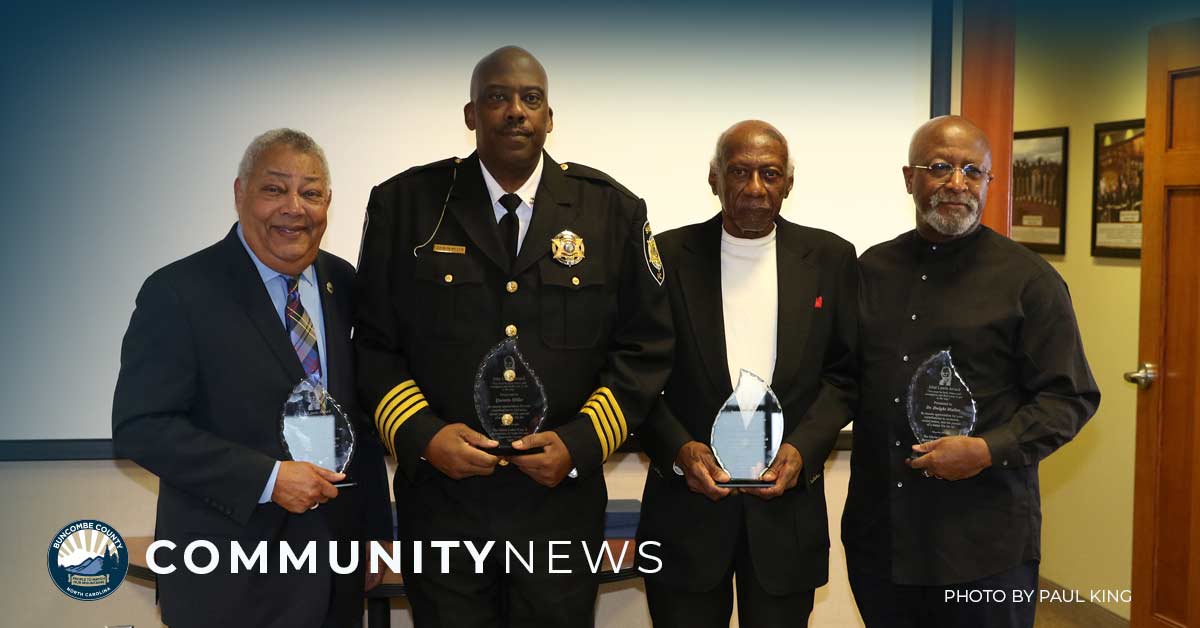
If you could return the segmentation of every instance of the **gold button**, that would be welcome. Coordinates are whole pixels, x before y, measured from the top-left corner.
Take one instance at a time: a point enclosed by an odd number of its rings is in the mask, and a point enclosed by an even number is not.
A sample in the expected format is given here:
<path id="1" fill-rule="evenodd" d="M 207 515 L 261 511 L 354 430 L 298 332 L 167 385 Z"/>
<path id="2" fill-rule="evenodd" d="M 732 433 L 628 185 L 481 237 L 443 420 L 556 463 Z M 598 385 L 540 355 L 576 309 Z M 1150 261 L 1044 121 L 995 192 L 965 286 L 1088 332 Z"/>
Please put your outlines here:
<path id="1" fill-rule="evenodd" d="M 569 166 L 567 163 L 561 163 L 560 166 L 561 170 L 565 171 L 568 170 Z"/>
<path id="2" fill-rule="evenodd" d="M 461 158 L 457 158 L 457 156 L 454 160 L 455 164 L 461 164 L 462 160 L 463 161 Z"/>
<path id="3" fill-rule="evenodd" d="M 518 288 L 518 283 L 515 281 L 509 281 L 506 285 L 506 289 L 508 293 L 513 293 L 517 292 Z"/>
<path id="4" fill-rule="evenodd" d="M 501 459 L 497 462 L 499 466 L 508 466 L 509 462 L 509 461 L 505 459 Z"/>
<path id="5" fill-rule="evenodd" d="M 447 283 L 452 283 L 454 278 L 452 274 L 446 274 L 444 277 L 444 281 Z"/>
<path id="6" fill-rule="evenodd" d="M 572 277 L 571 281 L 572 285 L 577 286 L 581 285 L 580 284 L 580 279 L 576 276 L 577 277 Z"/>
<path id="7" fill-rule="evenodd" d="M 511 337 L 516 337 L 518 330 L 514 324 L 510 324 L 505 327 L 505 332 L 506 336 Z"/>

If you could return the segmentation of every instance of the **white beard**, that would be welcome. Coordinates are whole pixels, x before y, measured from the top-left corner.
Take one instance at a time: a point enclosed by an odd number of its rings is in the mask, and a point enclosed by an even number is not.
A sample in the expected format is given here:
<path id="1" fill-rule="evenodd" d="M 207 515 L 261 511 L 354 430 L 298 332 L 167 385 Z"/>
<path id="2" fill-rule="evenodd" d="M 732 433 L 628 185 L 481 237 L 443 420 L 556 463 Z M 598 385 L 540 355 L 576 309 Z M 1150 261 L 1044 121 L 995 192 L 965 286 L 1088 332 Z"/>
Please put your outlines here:
<path id="1" fill-rule="evenodd" d="M 919 219 L 939 234 L 949 237 L 956 237 L 966 234 L 979 224 L 981 217 L 981 209 L 978 199 L 966 193 L 956 194 L 943 190 L 938 190 L 929 200 L 929 208 L 922 208 L 919 204 L 916 206 Z M 948 216 L 937 211 L 938 204 L 951 201 L 965 203 L 969 210 L 967 214 L 962 216 Z"/>

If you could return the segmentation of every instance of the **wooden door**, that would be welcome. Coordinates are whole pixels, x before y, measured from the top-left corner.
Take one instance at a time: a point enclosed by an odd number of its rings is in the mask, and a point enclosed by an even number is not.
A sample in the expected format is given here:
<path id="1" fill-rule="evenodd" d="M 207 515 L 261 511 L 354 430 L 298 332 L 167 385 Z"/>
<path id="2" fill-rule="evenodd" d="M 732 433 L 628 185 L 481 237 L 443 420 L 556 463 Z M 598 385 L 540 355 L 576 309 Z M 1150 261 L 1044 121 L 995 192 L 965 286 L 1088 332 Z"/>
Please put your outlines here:
<path id="1" fill-rule="evenodd" d="M 1153 29 L 1150 36 L 1147 84 L 1142 271 L 1141 282 L 1140 361 L 1157 367 L 1157 378 L 1138 393 L 1132 593 L 1132 626 L 1200 628 L 1200 18 Z"/>

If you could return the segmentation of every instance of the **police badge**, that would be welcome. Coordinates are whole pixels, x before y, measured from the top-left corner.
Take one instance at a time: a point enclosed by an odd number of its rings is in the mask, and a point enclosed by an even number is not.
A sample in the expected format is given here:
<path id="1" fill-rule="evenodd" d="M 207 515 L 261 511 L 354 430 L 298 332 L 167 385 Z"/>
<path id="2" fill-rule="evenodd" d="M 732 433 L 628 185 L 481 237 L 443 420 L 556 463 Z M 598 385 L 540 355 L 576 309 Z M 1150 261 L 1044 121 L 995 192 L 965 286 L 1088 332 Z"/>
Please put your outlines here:
<path id="1" fill-rule="evenodd" d="M 571 267 L 584 260 L 585 254 L 584 240 L 579 236 L 568 230 L 564 230 L 551 239 L 552 253 L 554 259 L 565 266 Z"/>
<path id="2" fill-rule="evenodd" d="M 664 283 L 665 273 L 654 237 L 648 221 L 645 221 L 643 229 L 643 234 L 644 254 L 649 271 L 652 276 L 660 286 Z"/>

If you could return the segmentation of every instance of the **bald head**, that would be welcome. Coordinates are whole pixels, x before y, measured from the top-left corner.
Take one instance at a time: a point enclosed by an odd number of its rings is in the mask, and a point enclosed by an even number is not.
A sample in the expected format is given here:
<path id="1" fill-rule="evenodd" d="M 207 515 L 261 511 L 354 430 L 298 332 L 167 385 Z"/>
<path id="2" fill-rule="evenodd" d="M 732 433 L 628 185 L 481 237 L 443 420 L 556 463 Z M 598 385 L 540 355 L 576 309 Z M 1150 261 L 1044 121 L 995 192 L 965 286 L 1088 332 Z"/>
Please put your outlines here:
<path id="1" fill-rule="evenodd" d="M 717 141 L 713 158 L 710 164 L 711 168 L 719 170 L 727 156 L 730 148 L 748 143 L 758 144 L 775 142 L 780 146 L 787 163 L 787 175 L 792 175 L 793 163 L 789 153 L 787 140 L 780 131 L 767 122 L 759 120 L 744 120 L 733 125 L 720 134 Z"/>
<path id="2" fill-rule="evenodd" d="M 908 160 L 909 165 L 926 165 L 931 153 L 935 152 L 938 147 L 948 144 L 968 144 L 978 146 L 986 156 L 987 164 L 979 164 L 990 169 L 991 156 L 990 144 L 984 132 L 969 120 L 961 116 L 947 115 L 934 118 L 921 125 L 914 133 L 910 141 Z"/>
<path id="3" fill-rule="evenodd" d="M 470 98 L 472 102 L 477 102 L 484 87 L 489 84 L 491 78 L 498 75 L 513 74 L 523 74 L 537 76 L 544 91 L 548 91 L 548 82 L 546 72 L 538 60 L 530 53 L 524 49 L 516 46 L 504 46 L 493 51 L 478 61 L 473 70 L 470 83 Z"/>

